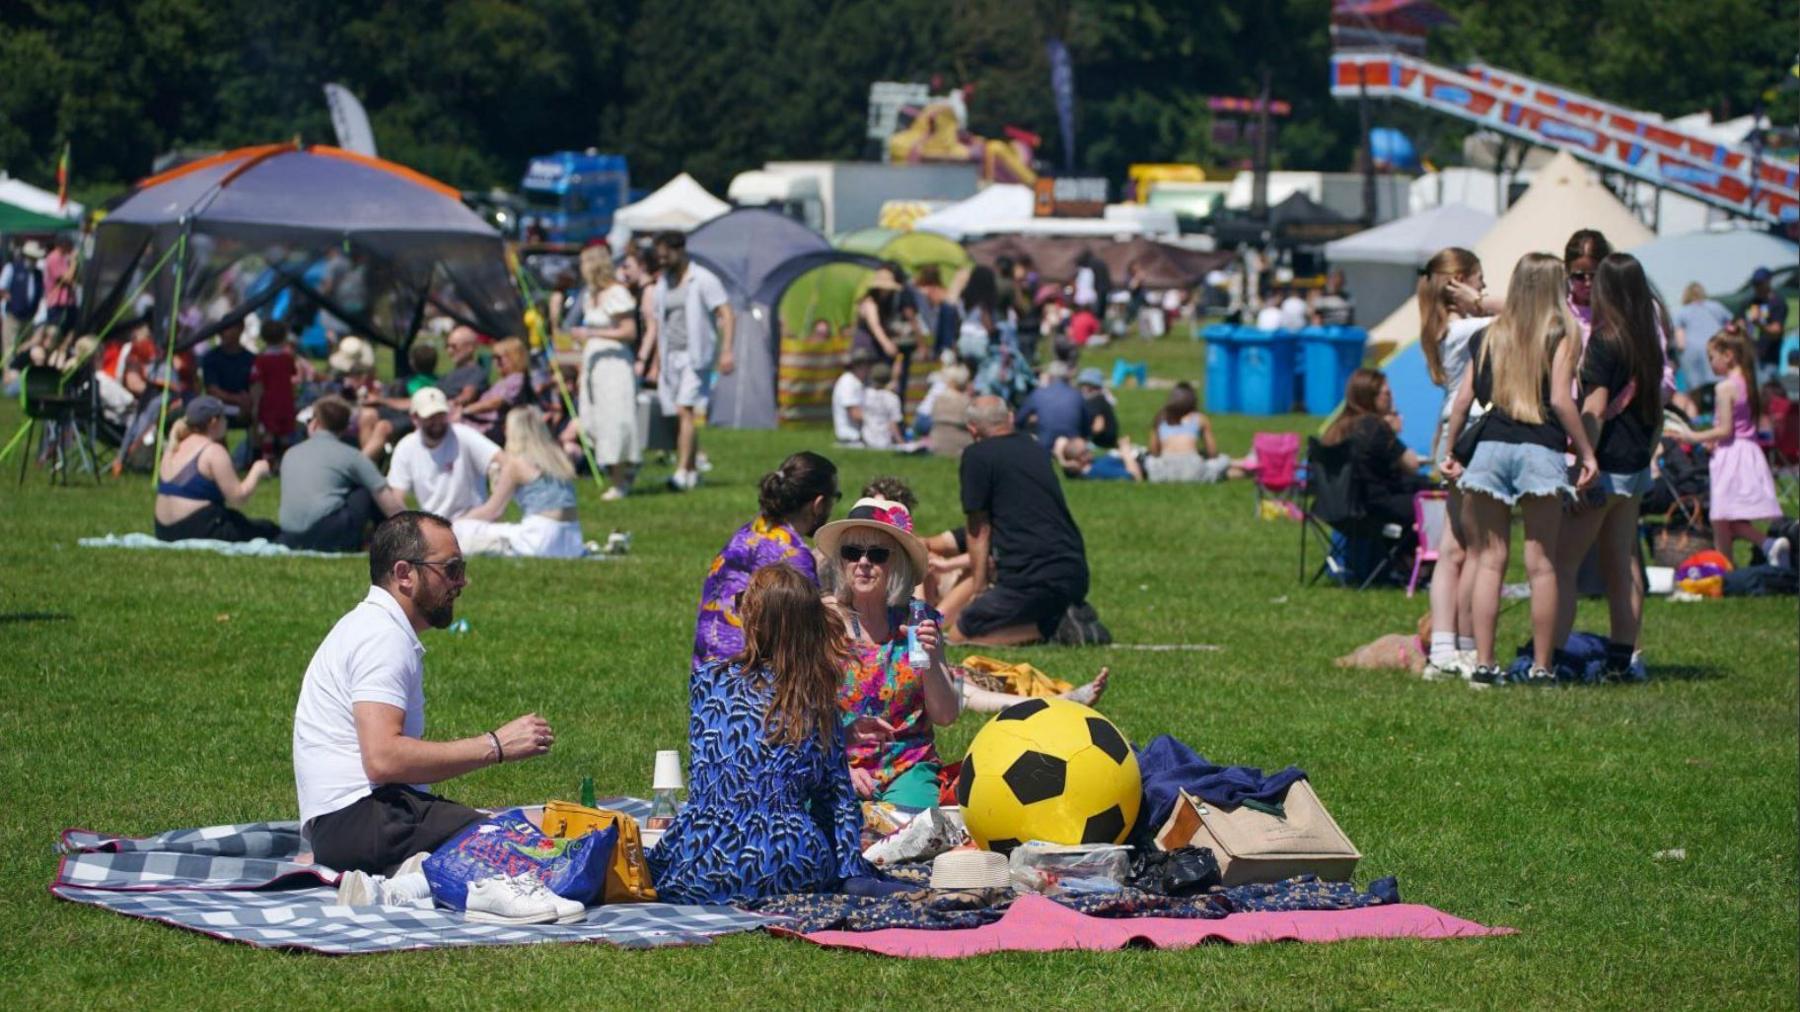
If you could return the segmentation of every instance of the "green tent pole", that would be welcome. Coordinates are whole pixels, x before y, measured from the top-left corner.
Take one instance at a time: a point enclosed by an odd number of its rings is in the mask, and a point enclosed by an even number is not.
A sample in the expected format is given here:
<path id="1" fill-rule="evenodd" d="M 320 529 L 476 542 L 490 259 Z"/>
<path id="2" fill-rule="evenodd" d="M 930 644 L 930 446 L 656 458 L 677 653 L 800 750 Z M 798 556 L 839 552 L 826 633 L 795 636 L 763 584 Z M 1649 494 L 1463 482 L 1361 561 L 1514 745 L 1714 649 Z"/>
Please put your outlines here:
<path id="1" fill-rule="evenodd" d="M 179 325 L 180 305 L 185 266 L 185 250 L 190 227 L 184 220 L 183 229 L 178 239 L 173 292 L 170 309 L 169 327 L 164 364 L 163 388 L 160 399 L 156 436 L 151 469 L 151 478 L 153 482 L 159 478 L 170 388 L 174 380 L 175 344 Z"/>

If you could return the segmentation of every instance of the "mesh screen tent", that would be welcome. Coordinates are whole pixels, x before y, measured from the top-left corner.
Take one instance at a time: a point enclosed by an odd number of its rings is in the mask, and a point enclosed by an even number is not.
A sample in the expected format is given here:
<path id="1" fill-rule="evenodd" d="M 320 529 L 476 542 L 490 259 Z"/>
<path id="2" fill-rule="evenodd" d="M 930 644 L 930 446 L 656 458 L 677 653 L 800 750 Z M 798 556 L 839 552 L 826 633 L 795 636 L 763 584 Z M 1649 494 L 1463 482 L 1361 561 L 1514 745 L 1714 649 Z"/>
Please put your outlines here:
<path id="1" fill-rule="evenodd" d="M 844 263 L 873 267 L 881 262 L 872 256 L 834 249 L 825 237 L 792 219 L 767 209 L 745 208 L 730 212 L 700 226 L 687 236 L 686 247 L 693 260 L 717 273 L 730 295 L 736 321 L 734 372 L 717 378 L 708 414 L 711 424 L 741 428 L 773 428 L 777 422 L 777 385 L 781 324 L 779 308 L 783 293 L 801 277 L 820 268 Z"/>
<path id="2" fill-rule="evenodd" d="M 91 332 L 115 317 L 127 296 L 154 270 L 144 290 L 160 308 L 151 321 L 163 340 L 178 280 L 182 294 L 176 347 L 189 347 L 253 311 L 288 322 L 298 334 L 321 309 L 337 318 L 343 331 L 404 349 L 430 306 L 489 335 L 521 334 L 523 307 L 508 268 L 501 236 L 461 202 L 456 190 L 402 166 L 330 147 L 283 144 L 239 149 L 209 157 L 144 181 L 98 225 L 84 279 L 82 329 Z M 185 255 L 169 254 L 186 236 Z"/>

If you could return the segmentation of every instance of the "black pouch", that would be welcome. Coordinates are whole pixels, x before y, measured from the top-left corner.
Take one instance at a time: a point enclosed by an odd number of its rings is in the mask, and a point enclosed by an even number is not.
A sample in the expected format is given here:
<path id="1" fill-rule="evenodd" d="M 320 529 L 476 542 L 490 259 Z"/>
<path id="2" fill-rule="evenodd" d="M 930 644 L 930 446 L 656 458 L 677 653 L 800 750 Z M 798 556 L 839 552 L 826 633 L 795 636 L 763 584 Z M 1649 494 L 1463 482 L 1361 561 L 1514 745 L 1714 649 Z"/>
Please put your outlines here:
<path id="1" fill-rule="evenodd" d="M 1221 873 L 1214 851 L 1205 847 L 1183 847 L 1173 851 L 1141 849 L 1133 863 L 1129 883 L 1133 887 L 1153 894 L 1181 897 L 1199 894 L 1221 883 Z"/>

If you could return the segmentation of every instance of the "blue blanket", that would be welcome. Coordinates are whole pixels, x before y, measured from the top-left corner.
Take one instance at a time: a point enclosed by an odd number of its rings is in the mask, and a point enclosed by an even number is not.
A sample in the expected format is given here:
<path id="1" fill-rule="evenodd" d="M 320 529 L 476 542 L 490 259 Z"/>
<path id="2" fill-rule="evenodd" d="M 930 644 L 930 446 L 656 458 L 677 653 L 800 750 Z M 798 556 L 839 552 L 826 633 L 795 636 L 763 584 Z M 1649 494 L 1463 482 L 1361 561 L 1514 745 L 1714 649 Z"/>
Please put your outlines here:
<path id="1" fill-rule="evenodd" d="M 1229 807 L 1252 801 L 1278 805 L 1293 783 L 1307 778 L 1305 771 L 1291 765 L 1276 773 L 1265 775 L 1259 767 L 1215 765 L 1175 737 L 1162 734 L 1137 751 L 1143 781 L 1146 821 L 1139 823 L 1153 831 L 1169 818 L 1182 789 L 1212 804 Z"/>

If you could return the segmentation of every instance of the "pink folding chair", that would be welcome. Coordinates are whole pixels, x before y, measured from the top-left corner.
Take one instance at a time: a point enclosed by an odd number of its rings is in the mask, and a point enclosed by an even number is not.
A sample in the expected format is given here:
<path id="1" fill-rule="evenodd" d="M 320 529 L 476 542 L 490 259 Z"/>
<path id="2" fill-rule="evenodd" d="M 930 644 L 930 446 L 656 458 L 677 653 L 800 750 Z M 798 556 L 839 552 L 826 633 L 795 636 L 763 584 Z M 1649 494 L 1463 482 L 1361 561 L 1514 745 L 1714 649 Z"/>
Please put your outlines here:
<path id="1" fill-rule="evenodd" d="M 1437 546 L 1440 542 L 1448 522 L 1447 495 L 1443 490 L 1419 491 L 1414 497 L 1415 522 L 1414 529 L 1417 534 L 1417 546 L 1412 574 L 1407 589 L 1408 599 L 1413 596 L 1425 563 L 1435 563 L 1438 558 Z"/>
<path id="2" fill-rule="evenodd" d="M 1271 498 L 1297 505 L 1296 501 L 1302 482 L 1299 474 L 1300 438 L 1297 433 L 1280 433 L 1258 432 L 1253 435 L 1251 452 L 1256 456 L 1257 464 L 1254 474 L 1257 512 L 1260 517 L 1264 498 Z"/>

